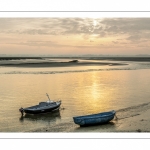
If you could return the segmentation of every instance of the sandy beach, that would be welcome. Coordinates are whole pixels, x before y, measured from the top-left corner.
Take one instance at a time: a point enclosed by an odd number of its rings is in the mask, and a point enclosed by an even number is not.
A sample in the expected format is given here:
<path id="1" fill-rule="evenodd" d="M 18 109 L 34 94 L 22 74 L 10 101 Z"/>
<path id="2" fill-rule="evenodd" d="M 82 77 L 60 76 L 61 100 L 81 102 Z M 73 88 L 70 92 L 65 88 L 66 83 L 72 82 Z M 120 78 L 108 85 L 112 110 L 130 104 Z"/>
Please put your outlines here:
<path id="1" fill-rule="evenodd" d="M 114 118 L 113 120 L 106 124 L 93 126 L 83 127 L 81 127 L 75 124 L 74 123 L 73 121 L 65 123 L 60 123 L 62 124 L 50 126 L 46 128 L 42 128 L 26 132 L 57 132 L 61 133 L 68 132 L 82 132 L 80 133 L 89 132 L 129 132 L 150 132 L 150 115 L 149 117 L 150 111 L 150 103 L 146 103 L 139 105 L 131 107 L 130 107 L 116 111 L 116 115 L 118 119 Z"/>

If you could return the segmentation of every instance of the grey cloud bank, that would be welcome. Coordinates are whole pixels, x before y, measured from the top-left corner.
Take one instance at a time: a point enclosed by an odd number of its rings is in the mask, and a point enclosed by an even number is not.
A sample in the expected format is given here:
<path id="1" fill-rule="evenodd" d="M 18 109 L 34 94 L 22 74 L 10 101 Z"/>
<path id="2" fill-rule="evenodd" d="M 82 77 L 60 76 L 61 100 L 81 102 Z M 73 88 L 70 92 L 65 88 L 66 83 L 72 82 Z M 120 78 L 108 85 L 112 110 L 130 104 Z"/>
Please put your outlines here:
<path id="1" fill-rule="evenodd" d="M 32 34 L 30 35 L 41 34 L 55 35 L 64 34 L 96 34 L 100 39 L 100 37 L 118 35 L 123 34 L 128 36 L 126 40 L 134 40 L 142 38 L 150 38 L 150 25 L 149 27 L 150 22 L 150 18 L 105 18 L 101 19 L 85 18 L 0 18 L 0 31 L 1 33 L 5 33 Z M 95 20 L 96 24 L 94 26 L 94 22 Z"/>
<path id="2" fill-rule="evenodd" d="M 109 49 L 114 48 L 118 49 L 124 47 L 126 44 L 130 50 L 133 48 L 139 49 L 140 47 L 144 47 L 146 52 L 150 53 L 149 47 L 150 33 L 150 18 L 0 18 L 0 24 L 1 44 L 19 45 L 23 45 L 35 47 L 37 46 L 48 47 L 55 47 L 59 48 L 64 47 L 82 48 L 86 49 L 91 48 L 105 48 Z M 75 43 L 64 43 L 64 36 L 80 36 L 80 39 L 84 40 L 89 43 L 82 44 L 81 42 L 75 41 L 75 39 L 71 40 Z M 17 37 L 23 41 L 17 41 Z M 61 40 L 56 41 L 56 37 Z M 106 41 L 106 39 L 110 39 L 110 42 Z M 25 40 L 26 35 L 29 37 Z M 99 42 L 96 43 L 96 40 L 99 40 Z M 16 41 L 13 40 L 15 37 Z"/>

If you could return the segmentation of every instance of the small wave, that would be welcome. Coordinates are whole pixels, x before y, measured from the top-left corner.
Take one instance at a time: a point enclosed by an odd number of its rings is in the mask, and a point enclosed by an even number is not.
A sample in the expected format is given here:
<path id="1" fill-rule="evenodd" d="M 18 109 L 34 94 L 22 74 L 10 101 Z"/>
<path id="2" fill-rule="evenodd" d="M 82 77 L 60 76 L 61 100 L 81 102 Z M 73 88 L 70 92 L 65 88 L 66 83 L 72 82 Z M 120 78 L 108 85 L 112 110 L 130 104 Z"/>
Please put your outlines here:
<path id="1" fill-rule="evenodd" d="M 102 71 L 110 71 L 115 70 L 113 71 L 118 70 L 134 70 L 136 69 L 126 68 L 108 68 L 110 69 L 106 68 L 108 69 L 94 69 L 80 70 L 74 70 L 60 71 L 15 71 L 0 73 L 1 74 L 53 74 L 68 73 L 74 73 L 87 72 Z"/>

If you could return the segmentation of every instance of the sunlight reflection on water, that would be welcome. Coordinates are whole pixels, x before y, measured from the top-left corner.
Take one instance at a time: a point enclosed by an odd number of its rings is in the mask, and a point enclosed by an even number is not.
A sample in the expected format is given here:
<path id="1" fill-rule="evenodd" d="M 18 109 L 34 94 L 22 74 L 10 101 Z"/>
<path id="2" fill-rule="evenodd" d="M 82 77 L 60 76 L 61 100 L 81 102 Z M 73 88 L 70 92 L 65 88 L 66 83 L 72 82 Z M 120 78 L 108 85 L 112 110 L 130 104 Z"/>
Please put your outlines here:
<path id="1" fill-rule="evenodd" d="M 149 76 L 150 74 L 150 70 L 112 70 L 106 71 L 107 70 L 100 71 L 80 72 L 59 73 L 55 74 L 23 74 L 25 73 L 17 74 L 3 74 L 2 72 L 20 71 L 22 72 L 26 71 L 30 72 L 30 71 L 34 72 L 48 70 L 51 68 L 11 68 L 1 68 L 0 81 L 0 102 L 1 107 L 0 116 L 0 131 L 7 132 L 19 132 L 31 130 L 37 128 L 48 126 L 52 124 L 58 124 L 62 122 L 67 122 L 72 121 L 72 117 L 75 116 L 88 114 L 102 112 L 100 111 L 116 110 L 134 105 L 140 104 L 149 101 L 150 93 L 149 94 L 150 84 Z M 62 106 L 66 109 L 60 110 L 58 114 L 53 114 L 34 116 L 27 115 L 23 119 L 18 111 L 20 107 L 26 107 L 37 104 L 41 101 L 47 101 L 46 93 L 50 94 L 50 98 L 55 100 L 60 99 L 62 100 Z M 82 70 L 86 67 L 80 67 L 68 68 L 66 67 L 61 69 L 66 71 L 70 69 L 75 70 L 77 69 Z M 60 68 L 54 68 L 55 71 Z"/>

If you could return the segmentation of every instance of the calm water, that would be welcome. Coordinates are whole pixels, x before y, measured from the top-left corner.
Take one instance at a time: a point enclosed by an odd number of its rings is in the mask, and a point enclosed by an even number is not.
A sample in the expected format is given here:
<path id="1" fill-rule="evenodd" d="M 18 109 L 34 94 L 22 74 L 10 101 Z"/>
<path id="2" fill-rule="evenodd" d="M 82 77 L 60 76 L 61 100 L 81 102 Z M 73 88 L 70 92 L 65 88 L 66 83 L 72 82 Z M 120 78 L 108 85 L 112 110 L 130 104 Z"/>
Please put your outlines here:
<path id="1" fill-rule="evenodd" d="M 75 116 L 87 114 L 96 113 L 103 111 L 116 110 L 144 103 L 150 101 L 150 79 L 149 81 L 150 73 L 150 63 L 129 62 L 128 61 L 129 65 L 121 66 L 94 66 L 78 67 L 44 68 L 30 68 L 0 67 L 0 132 L 21 132 L 57 124 L 64 122 L 68 122 L 72 121 L 72 117 Z M 41 115 L 26 115 L 22 119 L 19 110 L 20 107 L 26 107 L 37 104 L 41 101 L 47 101 L 46 93 L 47 92 L 52 100 L 56 100 L 61 99 L 63 104 L 60 106 L 66 108 L 60 111 Z"/>

